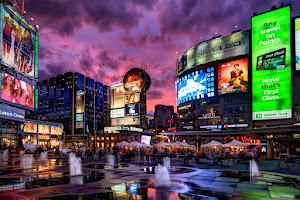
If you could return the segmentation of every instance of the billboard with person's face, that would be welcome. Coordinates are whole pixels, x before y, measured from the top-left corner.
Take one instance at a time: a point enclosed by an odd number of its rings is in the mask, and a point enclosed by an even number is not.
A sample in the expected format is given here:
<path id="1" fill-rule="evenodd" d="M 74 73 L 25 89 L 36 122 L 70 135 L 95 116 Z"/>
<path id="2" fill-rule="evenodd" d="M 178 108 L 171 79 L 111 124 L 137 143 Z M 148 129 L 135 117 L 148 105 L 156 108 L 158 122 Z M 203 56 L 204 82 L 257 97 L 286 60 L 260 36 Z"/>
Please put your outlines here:
<path id="1" fill-rule="evenodd" d="M 31 85 L 8 74 L 3 72 L 2 74 L 1 81 L 1 100 L 7 101 L 7 102 L 26 107 L 30 108 L 34 108 L 35 97 L 34 92 L 34 86 Z"/>
<path id="2" fill-rule="evenodd" d="M 10 68 L 14 68 L 15 70 L 24 74 L 32 78 L 38 78 L 38 36 L 36 30 L 25 21 L 23 16 L 20 15 L 14 11 L 9 7 L 1 4 L 1 18 L 0 22 L 2 26 L 2 48 L 1 63 Z"/>
<path id="3" fill-rule="evenodd" d="M 38 133 L 43 134 L 50 134 L 50 126 L 49 125 L 39 124 L 38 127 Z"/>
<path id="4" fill-rule="evenodd" d="M 218 94 L 238 93 L 247 92 L 249 91 L 248 78 L 248 60 L 246 57 L 245 59 L 241 59 L 223 63 L 218 66 Z"/>
<path id="5" fill-rule="evenodd" d="M 251 21 L 252 31 L 252 120 L 284 119 L 291 118 L 292 114 L 291 105 L 292 107 L 291 88 L 291 59 L 290 26 L 290 7 L 288 6 L 252 17 Z"/>

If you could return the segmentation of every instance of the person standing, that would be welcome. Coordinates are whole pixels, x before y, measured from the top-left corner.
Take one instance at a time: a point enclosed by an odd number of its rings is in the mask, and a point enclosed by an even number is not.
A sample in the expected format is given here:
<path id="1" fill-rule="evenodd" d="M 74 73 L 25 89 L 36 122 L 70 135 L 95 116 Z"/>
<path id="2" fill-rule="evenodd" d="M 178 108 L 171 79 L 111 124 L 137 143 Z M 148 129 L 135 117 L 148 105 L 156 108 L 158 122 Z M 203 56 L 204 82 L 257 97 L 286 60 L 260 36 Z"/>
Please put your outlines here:
<path id="1" fill-rule="evenodd" d="M 150 152 L 151 154 L 151 149 L 147 146 L 145 150 L 146 161 L 149 162 Z"/>
<path id="2" fill-rule="evenodd" d="M 142 146 L 140 149 L 140 163 L 144 163 L 145 151 L 144 147 Z"/>
<path id="3" fill-rule="evenodd" d="M 114 145 L 113 150 L 113 154 L 115 157 L 116 164 L 118 164 L 118 156 L 119 150 L 118 146 Z"/>

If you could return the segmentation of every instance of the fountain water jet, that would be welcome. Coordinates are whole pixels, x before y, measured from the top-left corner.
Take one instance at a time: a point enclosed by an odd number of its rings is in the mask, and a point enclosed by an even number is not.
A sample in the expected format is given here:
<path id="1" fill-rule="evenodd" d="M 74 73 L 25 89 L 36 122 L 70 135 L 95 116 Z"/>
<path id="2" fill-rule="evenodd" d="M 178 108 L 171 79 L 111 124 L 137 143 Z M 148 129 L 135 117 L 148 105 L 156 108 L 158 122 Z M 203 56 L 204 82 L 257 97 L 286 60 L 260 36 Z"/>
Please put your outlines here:
<path id="1" fill-rule="evenodd" d="M 115 165 L 115 159 L 114 155 L 108 155 L 108 165 L 113 166 Z"/>
<path id="2" fill-rule="evenodd" d="M 157 187 L 170 187 L 171 183 L 169 172 L 166 166 L 165 166 L 158 164 L 155 168 L 155 181 L 154 186 Z"/>
<path id="3" fill-rule="evenodd" d="M 255 160 L 253 159 L 249 161 L 249 167 L 250 177 L 250 181 L 253 181 L 253 177 L 255 177 L 259 176 L 259 169 L 257 164 Z"/>
<path id="4" fill-rule="evenodd" d="M 38 160 L 41 161 L 46 161 L 48 158 L 47 151 L 43 151 L 45 152 L 41 152 L 39 157 Z"/>
<path id="5" fill-rule="evenodd" d="M 21 158 L 20 167 L 23 169 L 31 169 L 33 165 L 33 155 L 23 155 Z"/>
<path id="6" fill-rule="evenodd" d="M 163 164 L 166 168 L 170 168 L 170 158 L 168 157 L 164 157 L 163 160 Z"/>
<path id="7" fill-rule="evenodd" d="M 3 156 L 3 162 L 8 162 L 8 160 L 9 154 L 7 153 L 9 153 L 7 148 L 5 151 L 4 149 Z"/>
<path id="8" fill-rule="evenodd" d="M 82 164 L 81 159 L 80 157 L 76 157 L 76 154 L 74 153 L 70 153 L 69 156 L 69 166 L 70 176 L 73 176 L 82 175 Z"/>

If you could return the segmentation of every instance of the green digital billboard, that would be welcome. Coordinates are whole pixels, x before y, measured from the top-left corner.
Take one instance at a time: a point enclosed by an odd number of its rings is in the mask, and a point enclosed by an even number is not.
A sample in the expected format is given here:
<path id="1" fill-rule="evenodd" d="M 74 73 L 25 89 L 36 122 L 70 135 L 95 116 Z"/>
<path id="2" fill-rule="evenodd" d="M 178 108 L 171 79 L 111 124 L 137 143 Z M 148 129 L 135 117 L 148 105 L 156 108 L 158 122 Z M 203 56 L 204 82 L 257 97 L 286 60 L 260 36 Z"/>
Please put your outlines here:
<path id="1" fill-rule="evenodd" d="M 292 117 L 292 113 L 291 108 L 292 104 L 291 91 L 291 58 L 290 35 L 290 6 L 285 7 L 252 17 L 251 21 L 252 31 L 252 120 L 286 119 Z"/>

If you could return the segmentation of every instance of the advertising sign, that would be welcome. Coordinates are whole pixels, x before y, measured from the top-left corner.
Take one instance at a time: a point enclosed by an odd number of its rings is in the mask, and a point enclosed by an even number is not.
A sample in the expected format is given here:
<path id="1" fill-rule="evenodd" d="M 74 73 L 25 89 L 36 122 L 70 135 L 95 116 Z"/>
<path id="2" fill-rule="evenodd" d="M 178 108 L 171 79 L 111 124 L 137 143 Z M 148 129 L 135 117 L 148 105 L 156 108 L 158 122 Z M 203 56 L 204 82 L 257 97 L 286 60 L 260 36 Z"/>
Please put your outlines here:
<path id="1" fill-rule="evenodd" d="M 138 116 L 139 114 L 139 104 L 127 104 L 125 108 L 126 112 L 126 116 Z"/>
<path id="2" fill-rule="evenodd" d="M 186 52 L 178 58 L 176 63 L 177 67 L 177 75 L 179 75 L 186 70 L 187 62 L 187 56 Z"/>
<path id="3" fill-rule="evenodd" d="M 1 63 L 8 67 L 13 68 L 17 71 L 22 73 L 32 78 L 38 78 L 38 36 L 35 30 L 25 21 L 23 16 L 21 16 L 8 7 L 1 4 L 1 8 L 2 38 L 2 56 Z"/>
<path id="4" fill-rule="evenodd" d="M 38 127 L 38 132 L 41 134 L 50 134 L 50 126 L 49 125 L 45 125 L 39 124 Z"/>
<path id="5" fill-rule="evenodd" d="M 300 18 L 296 18 L 298 19 L 295 19 L 295 46 L 296 62 L 296 69 L 297 71 L 300 70 Z"/>
<path id="6" fill-rule="evenodd" d="M 84 92 L 80 90 L 76 92 L 76 113 L 83 113 L 84 111 L 84 103 L 83 105 L 84 97 Z"/>
<path id="7" fill-rule="evenodd" d="M 142 70 L 138 68 L 134 68 L 127 72 L 126 74 L 123 81 L 125 90 L 129 92 L 140 92 L 145 83 L 145 72 Z"/>
<path id="8" fill-rule="evenodd" d="M 290 35 L 290 7 L 288 6 L 252 17 L 251 21 L 252 31 L 252 113 L 252 120 L 284 119 L 292 117 L 291 104 L 292 106 L 291 89 L 291 58 Z"/>
<path id="9" fill-rule="evenodd" d="M 121 126 L 117 126 L 113 127 L 104 127 L 104 133 L 120 133 L 119 130 L 123 130 L 121 128 Z"/>
<path id="10" fill-rule="evenodd" d="M 150 145 L 151 140 L 151 136 L 142 135 L 141 138 L 141 143 L 144 143 Z"/>
<path id="11" fill-rule="evenodd" d="M 83 121 L 83 113 L 78 113 L 80 114 L 76 114 L 76 122 L 80 122 Z"/>
<path id="12" fill-rule="evenodd" d="M 17 108 L 1 104 L 0 105 L 0 117 L 2 118 L 6 118 L 14 120 L 24 121 L 25 115 L 25 111 Z"/>
<path id="13" fill-rule="evenodd" d="M 24 123 L 24 132 L 29 133 L 37 133 L 37 124 L 29 123 Z"/>
<path id="14" fill-rule="evenodd" d="M 125 106 L 124 102 L 125 96 L 125 90 L 123 86 L 124 85 L 119 85 L 121 86 L 113 87 L 111 89 L 111 109 L 120 108 L 124 107 Z"/>
<path id="15" fill-rule="evenodd" d="M 2 74 L 1 87 L 2 90 L 1 95 L 1 99 L 7 101 L 7 102 L 31 108 L 34 108 L 34 88 L 33 86 L 29 84 L 10 75 L 3 72 Z"/>
<path id="16" fill-rule="evenodd" d="M 121 109 L 110 110 L 110 118 L 115 118 L 124 117 L 125 115 L 125 113 L 124 108 L 119 108 Z"/>
<path id="17" fill-rule="evenodd" d="M 58 135 L 62 135 L 62 127 L 56 126 L 51 126 L 51 134 Z"/>
<path id="18" fill-rule="evenodd" d="M 130 125 L 139 125 L 140 123 L 140 117 L 125 117 L 123 118 L 119 118 L 111 119 L 111 125 L 114 126 Z"/>
<path id="19" fill-rule="evenodd" d="M 249 53 L 249 31 L 240 31 L 242 32 L 237 32 L 230 35 L 214 39 L 209 41 L 203 42 L 190 49 L 186 53 L 187 61 L 185 67 L 185 61 L 184 56 L 179 58 L 179 64 L 177 63 L 177 76 L 181 75 L 183 72 L 193 68 L 199 65 L 204 64 L 215 61 L 238 56 L 245 55 Z"/>
<path id="20" fill-rule="evenodd" d="M 239 93 L 248 92 L 249 90 L 248 75 L 248 59 L 247 58 L 228 62 L 218 65 L 218 94 Z"/>
<path id="21" fill-rule="evenodd" d="M 203 99 L 201 98 L 211 97 L 215 96 L 215 84 L 214 86 L 215 78 L 215 74 L 214 67 L 209 67 L 209 68 L 198 70 L 191 73 L 180 78 L 176 81 L 177 91 L 177 105 L 179 105 L 183 103 L 197 99 Z"/>
<path id="22" fill-rule="evenodd" d="M 140 102 L 140 93 L 129 93 L 131 94 L 126 94 L 125 97 L 125 104 L 138 103 Z"/>

